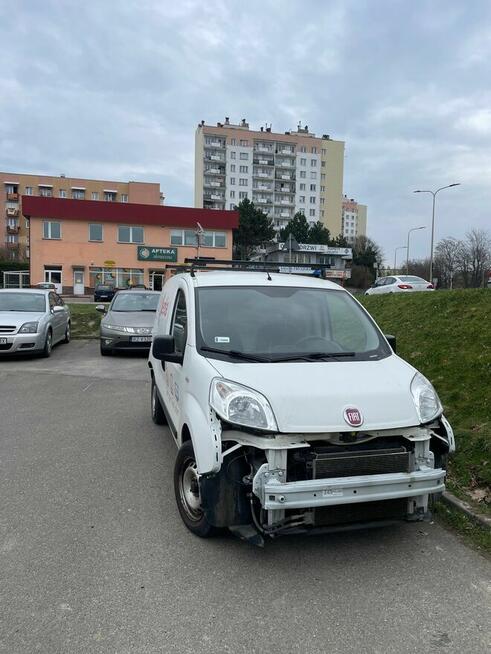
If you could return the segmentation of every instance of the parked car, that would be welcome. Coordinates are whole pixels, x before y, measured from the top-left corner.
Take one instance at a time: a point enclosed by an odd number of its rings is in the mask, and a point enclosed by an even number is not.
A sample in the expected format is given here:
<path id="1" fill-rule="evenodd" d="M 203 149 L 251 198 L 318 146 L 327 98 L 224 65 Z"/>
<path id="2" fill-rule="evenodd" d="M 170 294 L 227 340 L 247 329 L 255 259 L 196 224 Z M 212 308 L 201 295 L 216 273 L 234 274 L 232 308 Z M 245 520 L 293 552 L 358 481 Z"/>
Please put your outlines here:
<path id="1" fill-rule="evenodd" d="M 34 285 L 33 288 L 39 289 L 50 290 L 56 291 L 56 287 L 54 283 L 48 282 L 41 282 Z"/>
<path id="2" fill-rule="evenodd" d="M 151 410 L 154 423 L 168 425 L 178 448 L 174 471 L 175 498 L 183 522 L 196 536 L 209 537 L 216 528 L 229 527 L 233 532 L 258 544 L 267 536 L 401 520 L 420 520 L 429 517 L 428 499 L 443 492 L 446 455 L 455 448 L 453 433 L 434 387 L 422 374 L 395 354 L 395 337 L 385 337 L 365 309 L 345 290 L 333 282 L 299 276 L 228 271 L 179 273 L 164 284 L 156 316 L 149 362 L 151 377 Z"/>
<path id="3" fill-rule="evenodd" d="M 110 302 L 113 298 L 117 291 L 116 286 L 109 284 L 96 284 L 94 291 L 94 302 L 99 302 L 103 301 L 106 302 Z"/>
<path id="4" fill-rule="evenodd" d="M 366 290 L 365 295 L 370 295 L 387 293 L 425 291 L 435 291 L 433 284 L 420 277 L 412 275 L 401 275 L 397 276 L 379 277 L 372 286 Z"/>
<path id="5" fill-rule="evenodd" d="M 100 351 L 102 356 L 112 354 L 117 350 L 149 350 L 152 339 L 151 335 L 160 294 L 159 292 L 147 291 L 129 290 L 127 291 L 119 291 L 114 297 L 106 313 L 106 308 L 103 304 L 96 306 L 97 310 L 105 314 L 101 321 L 100 332 Z"/>
<path id="6" fill-rule="evenodd" d="M 0 294 L 0 355 L 6 355 L 22 353 L 39 353 L 46 357 L 50 356 L 53 345 L 60 342 L 68 343 L 70 339 L 70 315 L 69 310 L 60 297 L 53 291 L 41 289 L 1 289 Z"/>

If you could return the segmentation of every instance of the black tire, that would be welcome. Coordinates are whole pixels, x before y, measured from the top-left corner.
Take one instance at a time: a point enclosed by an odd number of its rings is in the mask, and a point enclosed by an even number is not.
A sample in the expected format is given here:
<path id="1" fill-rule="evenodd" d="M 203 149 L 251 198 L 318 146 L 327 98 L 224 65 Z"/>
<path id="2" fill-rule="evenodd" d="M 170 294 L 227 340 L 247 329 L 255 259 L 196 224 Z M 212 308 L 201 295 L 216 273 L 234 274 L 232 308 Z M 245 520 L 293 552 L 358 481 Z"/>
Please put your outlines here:
<path id="1" fill-rule="evenodd" d="M 52 342 L 52 330 L 48 329 L 46 336 L 45 343 L 42 352 L 42 356 L 46 358 L 47 358 L 51 355 L 53 343 Z"/>
<path id="2" fill-rule="evenodd" d="M 153 379 L 152 378 L 151 395 L 151 414 L 153 422 L 158 425 L 167 425 L 167 420 L 162 406 L 157 392 L 157 388 Z"/>
<path id="3" fill-rule="evenodd" d="M 69 320 L 67 323 L 63 343 L 69 343 L 71 338 L 71 324 Z"/>
<path id="4" fill-rule="evenodd" d="M 113 354 L 113 353 L 112 349 L 108 348 L 105 348 L 101 342 L 100 347 L 100 352 L 101 356 L 108 356 Z"/>
<path id="5" fill-rule="evenodd" d="M 202 538 L 206 538 L 212 536 L 215 530 L 207 521 L 200 505 L 199 490 L 199 480 L 197 474 L 195 457 L 193 447 L 191 441 L 186 441 L 179 449 L 174 468 L 174 487 L 176 500 L 179 512 L 186 527 L 194 534 Z"/>

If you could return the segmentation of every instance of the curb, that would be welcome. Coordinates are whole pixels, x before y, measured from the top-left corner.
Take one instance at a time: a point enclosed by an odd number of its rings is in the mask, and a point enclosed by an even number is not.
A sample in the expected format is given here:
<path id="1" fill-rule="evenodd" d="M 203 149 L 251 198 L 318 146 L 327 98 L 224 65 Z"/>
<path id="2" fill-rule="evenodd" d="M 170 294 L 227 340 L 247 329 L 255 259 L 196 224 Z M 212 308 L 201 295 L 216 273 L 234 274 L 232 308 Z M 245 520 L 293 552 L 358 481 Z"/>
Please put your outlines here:
<path id="1" fill-rule="evenodd" d="M 478 513 L 469 503 L 458 498 L 448 491 L 444 491 L 442 497 L 440 498 L 443 503 L 465 514 L 469 518 L 487 530 L 491 530 L 491 517 Z"/>

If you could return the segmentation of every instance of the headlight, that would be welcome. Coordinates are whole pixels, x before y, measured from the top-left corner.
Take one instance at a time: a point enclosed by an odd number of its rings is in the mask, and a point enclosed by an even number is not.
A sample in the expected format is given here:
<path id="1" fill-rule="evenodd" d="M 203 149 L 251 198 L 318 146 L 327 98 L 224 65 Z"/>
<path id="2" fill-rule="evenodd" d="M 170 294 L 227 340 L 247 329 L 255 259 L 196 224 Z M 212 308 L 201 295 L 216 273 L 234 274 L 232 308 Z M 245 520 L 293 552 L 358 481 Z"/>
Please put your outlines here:
<path id="1" fill-rule="evenodd" d="M 38 322 L 27 322 L 23 324 L 19 330 L 19 333 L 37 333 L 38 329 Z"/>
<path id="2" fill-rule="evenodd" d="M 101 323 L 101 326 L 106 329 L 113 330 L 115 330 L 123 332 L 125 331 L 124 327 L 116 325 L 112 325 L 104 323 Z"/>
<path id="3" fill-rule="evenodd" d="M 421 423 L 425 423 L 429 422 L 438 416 L 443 412 L 443 407 L 437 394 L 431 383 L 420 373 L 416 373 L 412 380 L 410 388 Z"/>
<path id="4" fill-rule="evenodd" d="M 219 416 L 228 422 L 257 429 L 277 431 L 277 424 L 269 402 L 262 394 L 236 383 L 219 378 L 212 380 L 210 391 L 210 404 Z"/>

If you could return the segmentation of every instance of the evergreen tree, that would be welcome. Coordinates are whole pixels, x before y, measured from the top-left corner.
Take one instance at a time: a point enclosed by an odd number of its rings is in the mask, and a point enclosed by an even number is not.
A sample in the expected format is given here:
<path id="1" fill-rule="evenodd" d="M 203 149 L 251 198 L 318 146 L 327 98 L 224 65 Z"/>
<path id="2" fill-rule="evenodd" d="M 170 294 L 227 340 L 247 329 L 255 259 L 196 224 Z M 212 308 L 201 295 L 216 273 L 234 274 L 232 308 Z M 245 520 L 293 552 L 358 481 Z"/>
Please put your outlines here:
<path id="1" fill-rule="evenodd" d="M 275 236 L 275 232 L 272 219 L 260 209 L 255 206 L 253 202 L 246 198 L 241 201 L 237 207 L 239 214 L 239 224 L 238 228 L 234 230 L 233 239 L 235 255 L 240 259 L 248 260 L 252 255 L 257 247 L 264 245 L 272 241 Z"/>
<path id="2" fill-rule="evenodd" d="M 289 221 L 285 227 L 280 230 L 280 239 L 285 242 L 289 235 L 291 233 L 298 243 L 308 243 L 310 227 L 308 222 L 303 212 L 297 212 Z"/>
<path id="3" fill-rule="evenodd" d="M 308 237 L 308 243 L 317 244 L 330 245 L 330 233 L 323 223 L 318 221 L 310 226 Z"/>

